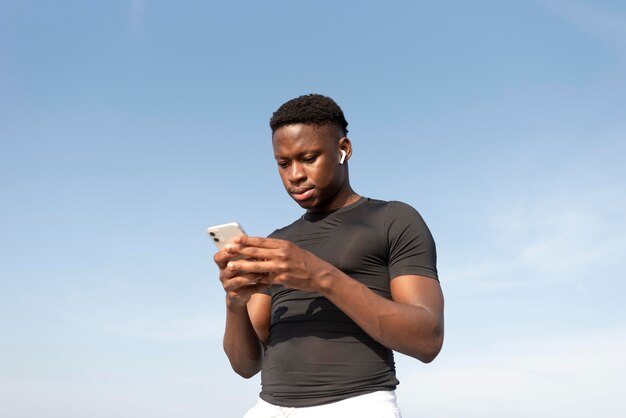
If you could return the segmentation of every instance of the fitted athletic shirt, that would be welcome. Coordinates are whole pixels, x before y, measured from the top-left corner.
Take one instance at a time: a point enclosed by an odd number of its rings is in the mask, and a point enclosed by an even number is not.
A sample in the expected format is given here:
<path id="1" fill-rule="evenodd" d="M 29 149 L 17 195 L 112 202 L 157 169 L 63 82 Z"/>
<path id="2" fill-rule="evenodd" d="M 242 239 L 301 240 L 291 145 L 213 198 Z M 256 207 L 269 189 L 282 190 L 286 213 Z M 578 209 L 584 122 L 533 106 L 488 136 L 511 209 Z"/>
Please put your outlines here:
<path id="1" fill-rule="evenodd" d="M 269 338 L 263 361 L 261 399 L 274 405 L 299 407 L 320 405 L 375 391 L 395 389 L 399 382 L 396 378 L 393 352 L 368 336 L 357 324 L 319 293 L 286 288 L 277 284 L 269 287 L 271 298 L 271 321 Z M 287 227 L 274 231 L 269 237 L 291 241 L 341 270 L 379 295 L 391 300 L 390 281 L 401 275 L 415 275 L 426 276 L 437 280 L 435 245 L 430 231 L 417 211 L 405 203 L 362 198 L 353 204 L 333 211 L 308 213 Z"/>

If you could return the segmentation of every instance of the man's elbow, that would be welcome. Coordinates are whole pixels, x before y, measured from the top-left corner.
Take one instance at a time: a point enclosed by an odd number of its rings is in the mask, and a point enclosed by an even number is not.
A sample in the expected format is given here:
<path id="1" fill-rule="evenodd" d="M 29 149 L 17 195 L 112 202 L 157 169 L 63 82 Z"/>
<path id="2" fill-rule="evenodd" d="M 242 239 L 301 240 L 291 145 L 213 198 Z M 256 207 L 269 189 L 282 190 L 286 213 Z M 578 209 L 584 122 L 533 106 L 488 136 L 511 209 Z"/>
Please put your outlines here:
<path id="1" fill-rule="evenodd" d="M 260 371 L 261 367 L 261 359 L 244 358 L 234 355 L 227 350 L 226 351 L 227 357 L 233 371 L 240 376 L 246 379 L 248 379 L 256 375 Z"/>
<path id="2" fill-rule="evenodd" d="M 241 364 L 237 364 L 231 361 L 231 367 L 235 373 L 244 378 L 249 379 L 257 374 L 260 370 L 260 366 L 256 364 L 255 365 L 247 364 L 245 365 Z"/>
<path id="3" fill-rule="evenodd" d="M 436 327 L 433 331 L 431 336 L 430 336 L 421 344 L 419 349 L 415 356 L 417 359 L 424 363 L 430 363 L 437 357 L 440 352 L 442 348 L 444 335 L 443 331 L 440 327 Z"/>
<path id="4" fill-rule="evenodd" d="M 233 370 L 240 376 L 246 379 L 250 379 L 258 373 L 258 370 L 256 371 L 248 369 L 241 369 L 233 367 Z"/>
<path id="5" fill-rule="evenodd" d="M 438 355 L 440 350 L 435 351 L 435 350 L 432 351 L 420 353 L 421 354 L 416 357 L 423 363 L 431 363 Z"/>

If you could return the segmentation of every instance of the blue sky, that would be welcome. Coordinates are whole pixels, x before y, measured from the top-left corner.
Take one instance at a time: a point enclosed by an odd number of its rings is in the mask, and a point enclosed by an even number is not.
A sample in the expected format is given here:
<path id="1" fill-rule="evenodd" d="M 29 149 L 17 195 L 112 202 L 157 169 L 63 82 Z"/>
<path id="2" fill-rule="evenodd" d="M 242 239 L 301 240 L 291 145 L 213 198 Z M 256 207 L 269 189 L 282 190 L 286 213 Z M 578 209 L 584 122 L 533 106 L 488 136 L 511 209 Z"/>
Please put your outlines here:
<path id="1" fill-rule="evenodd" d="M 617 1 L 556 0 L 447 2 L 298 1 L 230 2 L 111 1 L 15 2 L 0 0 L 0 255 L 0 415 L 15 417 L 239 417 L 255 401 L 259 388 L 258 376 L 246 382 L 231 371 L 221 346 L 225 299 L 211 258 L 214 250 L 204 231 L 208 225 L 237 220 L 253 235 L 266 235 L 302 213 L 282 189 L 272 156 L 268 119 L 281 102 L 312 91 L 334 97 L 345 111 L 355 151 L 350 163 L 352 185 L 361 195 L 410 203 L 419 210 L 433 232 L 438 247 L 440 276 L 446 299 L 446 341 L 440 357 L 428 366 L 398 354 L 399 402 L 406 417 L 622 416 L 621 390 L 626 384 L 626 320 L 624 280 L 626 237 L 626 5 Z"/>

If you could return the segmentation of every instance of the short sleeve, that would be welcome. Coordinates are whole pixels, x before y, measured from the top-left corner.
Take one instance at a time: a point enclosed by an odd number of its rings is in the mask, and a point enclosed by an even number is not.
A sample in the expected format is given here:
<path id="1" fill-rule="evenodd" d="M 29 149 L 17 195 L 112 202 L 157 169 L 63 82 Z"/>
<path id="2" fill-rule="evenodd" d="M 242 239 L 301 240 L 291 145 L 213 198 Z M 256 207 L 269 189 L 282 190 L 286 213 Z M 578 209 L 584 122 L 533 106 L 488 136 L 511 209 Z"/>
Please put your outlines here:
<path id="1" fill-rule="evenodd" d="M 389 275 L 391 279 L 403 275 L 419 275 L 428 277 L 438 280 L 436 264 L 436 249 L 434 240 L 430 231 L 420 214 L 411 206 L 401 202 L 394 201 L 387 205 L 385 216 L 385 229 L 387 241 L 389 248 Z"/>

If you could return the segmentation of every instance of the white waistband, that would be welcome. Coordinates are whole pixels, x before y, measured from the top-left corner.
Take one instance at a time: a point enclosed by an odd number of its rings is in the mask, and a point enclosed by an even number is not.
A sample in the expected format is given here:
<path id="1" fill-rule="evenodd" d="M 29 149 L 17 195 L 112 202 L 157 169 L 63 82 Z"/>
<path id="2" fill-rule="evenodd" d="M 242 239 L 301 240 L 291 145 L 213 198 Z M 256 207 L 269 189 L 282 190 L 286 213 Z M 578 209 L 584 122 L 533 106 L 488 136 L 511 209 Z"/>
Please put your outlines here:
<path id="1" fill-rule="evenodd" d="M 395 391 L 377 391 L 370 393 L 356 396 L 340 401 L 318 406 L 293 408 L 294 407 L 284 407 L 273 405 L 259 398 L 257 404 L 247 412 L 244 418 L 316 418 L 320 417 L 329 418 L 345 418 L 357 416 L 360 418 L 402 418 L 397 405 Z"/>

